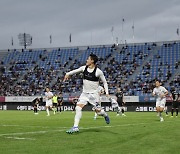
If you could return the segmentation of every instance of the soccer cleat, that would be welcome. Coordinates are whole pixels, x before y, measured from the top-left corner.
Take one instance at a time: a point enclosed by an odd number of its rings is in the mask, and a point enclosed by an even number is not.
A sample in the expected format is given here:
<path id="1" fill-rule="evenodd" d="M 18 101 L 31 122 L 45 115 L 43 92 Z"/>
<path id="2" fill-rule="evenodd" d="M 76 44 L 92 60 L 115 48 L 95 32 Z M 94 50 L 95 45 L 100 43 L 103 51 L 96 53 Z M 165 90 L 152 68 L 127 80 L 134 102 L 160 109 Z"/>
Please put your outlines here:
<path id="1" fill-rule="evenodd" d="M 66 133 L 71 134 L 79 132 L 79 128 L 77 127 L 72 127 L 72 128 L 66 131 Z"/>
<path id="2" fill-rule="evenodd" d="M 115 115 L 117 116 L 121 115 L 119 114 Z"/>
<path id="3" fill-rule="evenodd" d="M 110 122 L 110 120 L 108 116 L 108 115 L 105 117 L 104 117 L 107 124 L 111 123 Z"/>
<path id="4" fill-rule="evenodd" d="M 124 114 L 122 114 L 122 116 L 127 116 Z"/>

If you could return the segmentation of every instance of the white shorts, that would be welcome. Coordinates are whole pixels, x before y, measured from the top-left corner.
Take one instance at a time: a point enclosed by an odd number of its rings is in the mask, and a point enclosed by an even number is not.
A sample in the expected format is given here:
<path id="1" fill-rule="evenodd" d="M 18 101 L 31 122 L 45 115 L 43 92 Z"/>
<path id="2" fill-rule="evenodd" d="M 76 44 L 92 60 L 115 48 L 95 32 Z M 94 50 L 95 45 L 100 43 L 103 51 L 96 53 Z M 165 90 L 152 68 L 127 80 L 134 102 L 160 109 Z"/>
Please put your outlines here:
<path id="1" fill-rule="evenodd" d="M 112 108 L 118 108 L 119 107 L 118 103 L 113 103 L 112 106 Z"/>
<path id="2" fill-rule="evenodd" d="M 78 101 L 77 104 L 82 104 L 87 105 L 88 101 L 91 105 L 96 106 L 96 103 L 99 102 L 100 98 L 98 97 L 100 97 L 98 93 L 82 93 L 80 96 Z"/>
<path id="3" fill-rule="evenodd" d="M 167 99 L 162 99 L 160 100 L 156 100 L 156 107 L 158 107 L 165 108 L 166 100 Z"/>
<path id="4" fill-rule="evenodd" d="M 52 100 L 46 100 L 46 106 L 48 106 L 52 107 Z"/>

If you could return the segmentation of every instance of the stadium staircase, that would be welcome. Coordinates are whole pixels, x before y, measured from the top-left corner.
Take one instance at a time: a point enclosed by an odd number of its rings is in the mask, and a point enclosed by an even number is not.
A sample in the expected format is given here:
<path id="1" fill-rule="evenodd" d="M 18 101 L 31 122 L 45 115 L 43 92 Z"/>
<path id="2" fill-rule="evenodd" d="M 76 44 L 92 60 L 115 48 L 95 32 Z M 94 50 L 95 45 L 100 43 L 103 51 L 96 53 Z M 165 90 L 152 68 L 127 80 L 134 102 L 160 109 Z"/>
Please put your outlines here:
<path id="1" fill-rule="evenodd" d="M 108 66 L 108 62 L 109 64 L 110 62 L 114 57 L 115 59 L 116 54 L 121 52 L 123 45 L 119 44 L 121 45 L 115 46 L 116 47 L 112 48 L 112 52 L 110 57 L 106 59 L 104 64 L 102 65 L 101 69 L 103 70 Z"/>
<path id="2" fill-rule="evenodd" d="M 156 47 L 152 48 L 151 52 L 143 62 L 142 65 L 140 65 L 128 79 L 127 82 L 129 85 L 130 81 L 131 81 L 136 78 L 137 75 L 140 74 L 140 73 L 143 69 L 143 65 L 144 67 L 147 62 L 150 62 L 151 59 L 153 59 L 153 56 L 157 54 L 159 49 L 160 49 L 160 47 L 158 44 Z"/>

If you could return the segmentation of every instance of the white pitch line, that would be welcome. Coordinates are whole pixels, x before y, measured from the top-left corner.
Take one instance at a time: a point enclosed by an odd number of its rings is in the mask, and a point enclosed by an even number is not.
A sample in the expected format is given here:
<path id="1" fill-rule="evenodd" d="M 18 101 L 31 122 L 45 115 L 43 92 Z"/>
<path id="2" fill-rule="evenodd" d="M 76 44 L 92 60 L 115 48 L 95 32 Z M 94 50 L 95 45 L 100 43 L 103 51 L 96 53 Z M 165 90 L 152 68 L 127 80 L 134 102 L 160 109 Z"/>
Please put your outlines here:
<path id="1" fill-rule="evenodd" d="M 20 128 L 26 127 L 24 128 L 28 127 L 39 128 L 51 128 L 52 130 L 53 127 L 44 126 L 39 126 L 25 125 L 26 126 L 18 125 L 0 125 L 0 127 L 22 127 Z M 68 128 L 66 127 L 54 127 L 55 128 Z"/>
<path id="2" fill-rule="evenodd" d="M 3 136 L 19 135 L 34 134 L 42 134 L 50 132 L 60 132 L 65 131 L 65 127 L 64 129 L 57 130 L 53 130 L 41 131 L 29 132 L 15 133 L 4 134 L 0 134 L 0 137 Z M 134 124 L 130 124 L 118 125 L 110 126 L 112 125 L 104 126 L 90 127 L 80 127 L 80 131 L 81 129 L 84 130 L 82 129 L 86 130 L 93 129 L 101 128 L 105 128 L 120 127 L 133 126 L 138 125 L 149 124 L 153 124 L 151 123 L 138 123 Z"/>
<path id="3" fill-rule="evenodd" d="M 34 140 L 36 139 L 30 138 L 26 138 L 14 137 L 4 137 L 10 139 L 23 140 Z"/>
<path id="4" fill-rule="evenodd" d="M 112 126 L 114 125 L 99 126 L 95 127 L 80 127 L 80 131 L 81 129 L 84 130 L 82 129 L 86 130 L 93 129 L 106 128 L 121 127 L 131 126 L 142 125 L 146 124 L 161 123 L 157 121 L 156 122 L 148 123 L 138 123 L 130 124 L 116 125 Z M 30 132 L 14 133 L 4 134 L 0 134 L 0 137 L 3 136 L 20 135 L 33 134 L 44 134 L 50 132 L 60 132 L 64 131 L 68 128 L 70 127 L 63 127 L 64 129 L 53 130 L 41 131 Z M 162 123 L 169 122 L 173 122 L 171 121 L 166 121 Z"/>

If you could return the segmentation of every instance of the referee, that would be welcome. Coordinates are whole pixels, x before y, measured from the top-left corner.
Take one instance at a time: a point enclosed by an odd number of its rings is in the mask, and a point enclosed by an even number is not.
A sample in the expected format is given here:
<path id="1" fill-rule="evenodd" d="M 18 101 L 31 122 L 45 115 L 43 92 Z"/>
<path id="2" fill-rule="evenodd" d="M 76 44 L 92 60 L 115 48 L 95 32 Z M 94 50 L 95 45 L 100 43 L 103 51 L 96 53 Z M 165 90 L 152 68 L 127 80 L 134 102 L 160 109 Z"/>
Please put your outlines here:
<path id="1" fill-rule="evenodd" d="M 125 110 L 124 112 L 125 102 L 124 103 L 123 99 L 124 96 L 123 91 L 121 91 L 121 88 L 117 88 L 117 90 L 116 95 L 118 104 L 121 108 L 122 116 L 127 116 L 124 114 Z"/>
<path id="2" fill-rule="evenodd" d="M 179 94 L 175 89 L 174 87 L 173 87 L 171 92 L 173 100 L 171 113 L 171 117 L 173 117 L 173 113 L 175 108 L 176 110 L 176 118 L 178 116 L 178 112 L 179 102 L 178 103 L 179 98 Z"/>

